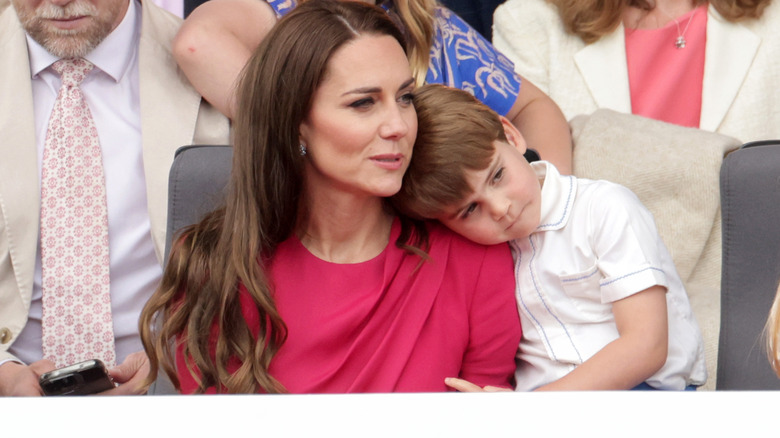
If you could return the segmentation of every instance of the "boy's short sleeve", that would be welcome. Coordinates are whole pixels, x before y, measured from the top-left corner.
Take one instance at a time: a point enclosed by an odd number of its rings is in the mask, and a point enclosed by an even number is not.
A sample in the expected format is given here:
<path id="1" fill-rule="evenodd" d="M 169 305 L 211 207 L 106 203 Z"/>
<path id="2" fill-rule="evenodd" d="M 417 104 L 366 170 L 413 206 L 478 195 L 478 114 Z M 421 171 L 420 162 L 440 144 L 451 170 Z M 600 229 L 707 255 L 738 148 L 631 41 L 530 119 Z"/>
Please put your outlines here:
<path id="1" fill-rule="evenodd" d="M 652 215 L 641 203 L 633 192 L 622 186 L 610 183 L 603 183 L 601 187 L 592 195 L 589 212 L 592 227 L 591 244 L 597 259 L 598 268 L 604 277 L 600 282 L 602 303 L 614 302 L 656 285 L 669 289 L 666 270 L 673 268 L 673 264 L 664 263 L 664 258 L 670 257 L 659 235 Z"/>

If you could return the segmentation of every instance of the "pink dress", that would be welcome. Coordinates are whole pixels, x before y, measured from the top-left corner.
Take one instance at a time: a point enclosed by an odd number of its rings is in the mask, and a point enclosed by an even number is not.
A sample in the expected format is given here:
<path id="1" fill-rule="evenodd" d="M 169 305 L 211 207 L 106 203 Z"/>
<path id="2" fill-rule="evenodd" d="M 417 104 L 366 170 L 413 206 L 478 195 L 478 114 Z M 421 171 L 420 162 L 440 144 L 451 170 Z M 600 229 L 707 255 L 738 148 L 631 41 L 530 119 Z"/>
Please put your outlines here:
<path id="1" fill-rule="evenodd" d="M 650 118 L 688 127 L 699 128 L 702 100 L 702 85 L 704 69 L 707 16 L 707 3 L 678 18 L 676 25 L 674 19 L 661 29 L 626 29 L 625 38 L 632 113 Z M 685 47 L 678 49 L 674 43 L 681 32 L 686 40 Z"/>
<path id="2" fill-rule="evenodd" d="M 436 224 L 430 224 L 430 260 L 419 266 L 419 258 L 396 247 L 394 243 L 401 230 L 397 219 L 392 228 L 390 243 L 380 255 L 366 262 L 354 264 L 334 264 L 314 257 L 295 236 L 282 243 L 274 256 L 271 272 L 278 309 L 288 328 L 288 339 L 271 362 L 270 372 L 290 393 L 409 392 L 431 392 L 448 390 L 444 383 L 445 377 L 460 377 L 480 385 L 513 387 L 514 358 L 522 334 L 514 293 L 515 288 L 512 259 L 507 245 L 487 247 L 473 243 Z M 183 393 L 191 393 L 198 387 L 185 368 L 180 350 L 176 356 Z M 254 331 L 260 324 L 257 313 L 242 286 L 243 314 Z"/>

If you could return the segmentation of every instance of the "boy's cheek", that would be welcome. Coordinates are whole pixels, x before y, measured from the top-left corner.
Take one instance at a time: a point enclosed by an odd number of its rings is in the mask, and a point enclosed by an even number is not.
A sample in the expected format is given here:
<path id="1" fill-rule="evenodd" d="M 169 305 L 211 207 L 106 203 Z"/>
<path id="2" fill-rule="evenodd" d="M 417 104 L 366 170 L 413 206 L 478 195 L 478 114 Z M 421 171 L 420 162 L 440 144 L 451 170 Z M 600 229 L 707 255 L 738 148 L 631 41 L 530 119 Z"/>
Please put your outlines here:
<path id="1" fill-rule="evenodd" d="M 468 222 L 459 220 L 439 220 L 452 231 L 474 242 L 485 245 L 491 245 L 508 242 L 509 236 L 502 235 L 497 228 L 490 226 L 485 226 L 477 221 Z"/>
<path id="2" fill-rule="evenodd" d="M 464 226 L 464 221 L 450 219 L 444 218 L 440 218 L 439 221 L 448 228 L 452 231 L 470 240 L 474 240 L 474 230 L 469 227 Z"/>

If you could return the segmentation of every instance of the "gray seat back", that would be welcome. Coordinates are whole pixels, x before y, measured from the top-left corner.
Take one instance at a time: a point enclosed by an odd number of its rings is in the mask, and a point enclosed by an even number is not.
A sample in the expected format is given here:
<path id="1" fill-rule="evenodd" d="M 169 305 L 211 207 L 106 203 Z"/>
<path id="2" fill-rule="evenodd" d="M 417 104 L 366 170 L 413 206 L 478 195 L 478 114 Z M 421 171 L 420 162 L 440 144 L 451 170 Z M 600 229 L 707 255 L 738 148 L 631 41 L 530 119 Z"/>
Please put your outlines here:
<path id="1" fill-rule="evenodd" d="M 716 390 L 747 390 L 780 389 L 780 380 L 771 369 L 765 351 L 763 330 L 777 287 L 780 270 L 780 140 L 749 143 L 725 157 L 720 174 L 723 254 L 722 265 L 721 315 Z"/>
<path id="2" fill-rule="evenodd" d="M 187 226 L 198 222 L 207 213 L 220 206 L 224 200 L 226 187 L 228 182 L 232 163 L 232 147 L 225 145 L 193 145 L 180 147 L 177 151 L 169 175 L 167 228 L 165 258 L 167 260 L 172 240 L 178 231 Z"/>
<path id="3" fill-rule="evenodd" d="M 169 174 L 167 230 L 166 236 L 165 259 L 167 261 L 173 239 L 182 228 L 198 222 L 205 214 L 220 206 L 224 200 L 226 187 L 228 182 L 232 163 L 232 147 L 225 145 L 193 145 L 180 147 L 177 151 Z M 176 394 L 175 388 L 164 373 L 160 372 L 157 379 L 148 390 L 150 395 Z"/>

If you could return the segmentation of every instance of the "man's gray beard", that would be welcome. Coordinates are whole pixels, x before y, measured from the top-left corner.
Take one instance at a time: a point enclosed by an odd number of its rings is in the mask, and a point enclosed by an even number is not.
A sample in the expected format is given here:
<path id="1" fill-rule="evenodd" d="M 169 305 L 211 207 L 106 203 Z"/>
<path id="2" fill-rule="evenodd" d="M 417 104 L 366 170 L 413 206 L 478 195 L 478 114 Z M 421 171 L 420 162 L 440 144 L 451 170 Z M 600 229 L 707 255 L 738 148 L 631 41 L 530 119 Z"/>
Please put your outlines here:
<path id="1" fill-rule="evenodd" d="M 83 35 L 41 35 L 37 35 L 30 33 L 31 37 L 35 40 L 50 53 L 59 58 L 78 58 L 86 56 L 89 53 L 101 42 L 99 41 L 93 41 L 84 37 Z"/>
<path id="2" fill-rule="evenodd" d="M 83 57 L 92 51 L 111 31 L 112 23 L 97 20 L 97 10 L 90 4 L 83 2 L 74 2 L 69 4 L 64 8 L 49 4 L 44 4 L 35 11 L 28 11 L 23 14 L 17 13 L 24 29 L 30 36 L 50 53 L 60 58 L 66 58 Z M 44 19 L 59 19 L 79 15 L 85 15 L 92 16 L 95 21 L 92 27 L 82 31 L 60 30 L 56 29 L 48 30 L 44 23 Z"/>

